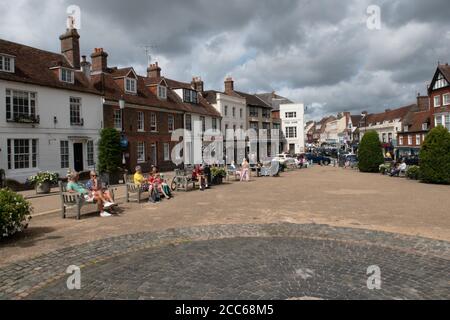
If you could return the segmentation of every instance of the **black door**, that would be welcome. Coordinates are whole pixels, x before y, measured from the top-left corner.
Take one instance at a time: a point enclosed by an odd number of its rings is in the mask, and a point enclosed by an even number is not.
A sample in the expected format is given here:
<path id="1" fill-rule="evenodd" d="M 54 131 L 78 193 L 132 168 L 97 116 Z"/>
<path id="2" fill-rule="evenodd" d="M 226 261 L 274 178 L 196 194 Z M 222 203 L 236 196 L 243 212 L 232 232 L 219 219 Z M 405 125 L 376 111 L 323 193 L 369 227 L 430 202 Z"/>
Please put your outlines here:
<path id="1" fill-rule="evenodd" d="M 81 143 L 75 143 L 73 144 L 74 154 L 74 170 L 77 172 L 81 172 L 84 170 L 83 163 L 84 163 L 83 158 L 83 144 Z"/>

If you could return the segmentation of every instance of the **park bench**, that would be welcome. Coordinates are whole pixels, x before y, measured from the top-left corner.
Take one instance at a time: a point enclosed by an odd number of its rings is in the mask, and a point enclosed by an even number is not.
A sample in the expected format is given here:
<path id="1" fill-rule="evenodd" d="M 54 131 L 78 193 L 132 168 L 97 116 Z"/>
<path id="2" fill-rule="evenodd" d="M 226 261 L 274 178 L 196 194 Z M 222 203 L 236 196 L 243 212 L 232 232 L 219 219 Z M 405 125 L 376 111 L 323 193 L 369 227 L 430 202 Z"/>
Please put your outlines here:
<path id="1" fill-rule="evenodd" d="M 82 195 L 72 192 L 67 192 L 67 184 L 61 181 L 59 183 L 59 190 L 61 202 L 61 210 L 62 218 L 65 219 L 66 217 L 67 210 L 72 209 L 76 209 L 77 219 L 80 220 L 81 218 L 81 210 L 83 206 L 89 205 L 93 205 L 97 206 L 97 201 L 91 202 L 86 202 Z M 114 200 L 114 189 L 109 188 L 112 197 Z"/>
<path id="2" fill-rule="evenodd" d="M 172 181 L 171 187 L 172 191 L 177 191 L 182 190 L 186 192 L 189 190 L 189 185 L 193 184 L 192 185 L 193 190 L 194 189 L 196 188 L 196 181 L 193 180 L 191 170 L 176 169 L 175 172 L 175 176 Z"/>
<path id="3" fill-rule="evenodd" d="M 131 175 L 124 174 L 124 179 L 126 186 L 126 202 L 128 203 L 133 201 L 134 202 L 140 203 L 142 199 L 141 198 L 143 192 L 141 186 L 136 185 L 134 182 L 134 177 L 135 176 Z"/>
<path id="4" fill-rule="evenodd" d="M 265 176 L 266 177 L 271 176 L 269 177 L 274 177 L 279 175 L 280 165 L 281 164 L 277 161 L 271 161 L 273 162 L 266 163 L 261 169 L 261 176 Z"/>

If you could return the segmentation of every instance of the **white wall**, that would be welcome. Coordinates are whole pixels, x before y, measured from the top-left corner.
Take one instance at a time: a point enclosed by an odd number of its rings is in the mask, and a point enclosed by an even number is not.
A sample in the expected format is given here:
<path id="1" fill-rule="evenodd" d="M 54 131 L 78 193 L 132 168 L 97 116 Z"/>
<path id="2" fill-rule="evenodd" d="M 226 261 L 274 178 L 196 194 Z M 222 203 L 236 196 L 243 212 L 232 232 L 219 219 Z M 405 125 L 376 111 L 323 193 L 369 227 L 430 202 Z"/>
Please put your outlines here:
<path id="1" fill-rule="evenodd" d="M 297 138 L 286 138 L 287 142 L 286 151 L 289 151 L 289 144 L 295 144 L 295 153 L 303 153 L 305 150 L 305 133 L 304 129 L 305 125 L 304 120 L 304 104 L 281 104 L 280 107 L 280 117 L 282 121 L 282 131 L 286 137 L 286 127 L 297 127 Z M 286 112 L 296 112 L 296 118 L 286 118 Z"/>
<path id="2" fill-rule="evenodd" d="M 229 129 L 233 129 L 233 126 L 236 126 L 236 129 L 240 129 L 242 125 L 243 130 L 247 130 L 247 113 L 246 100 L 220 93 L 217 93 L 217 103 L 213 105 L 216 109 L 222 116 L 221 131 L 225 136 L 225 128 L 227 124 Z M 225 115 L 225 106 L 228 106 L 228 113 L 229 114 Z M 233 118 L 233 108 L 235 108 L 236 112 Z M 239 116 L 241 115 L 240 110 L 242 110 L 242 118 Z"/>
<path id="3" fill-rule="evenodd" d="M 103 125 L 103 110 L 101 97 L 97 95 L 24 84 L 0 80 L 0 168 L 5 169 L 7 177 L 23 183 L 29 176 L 41 171 L 57 172 L 63 176 L 67 173 L 67 169 L 61 169 L 60 146 L 60 140 L 69 141 L 69 165 L 72 170 L 74 165 L 73 152 L 73 143 L 83 143 L 84 170 L 94 169 L 87 166 L 87 150 L 86 143 L 89 139 L 94 141 L 94 158 L 97 163 L 97 143 L 99 139 L 99 132 Z M 6 118 L 6 89 L 37 92 L 37 102 L 36 113 L 40 118 L 40 123 L 33 125 L 29 124 L 7 123 Z M 7 139 L 38 139 L 38 168 L 15 170 L 8 170 L 7 151 Z M 70 125 L 70 97 L 82 98 L 81 116 L 84 120 L 84 126 L 78 127 Z M 55 124 L 54 117 L 58 120 Z"/>

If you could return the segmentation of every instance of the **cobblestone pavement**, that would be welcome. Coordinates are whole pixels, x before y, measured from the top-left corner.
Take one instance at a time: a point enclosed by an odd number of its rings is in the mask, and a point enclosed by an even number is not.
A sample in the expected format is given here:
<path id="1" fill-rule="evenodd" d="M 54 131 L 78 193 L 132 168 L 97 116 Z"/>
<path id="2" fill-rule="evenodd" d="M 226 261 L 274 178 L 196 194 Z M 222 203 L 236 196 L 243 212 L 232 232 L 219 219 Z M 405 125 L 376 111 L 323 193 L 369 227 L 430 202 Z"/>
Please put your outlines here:
<path id="1" fill-rule="evenodd" d="M 418 237 L 358 229 L 332 227 L 324 225 L 272 224 L 250 225 L 223 225 L 183 228 L 121 236 L 63 249 L 29 260 L 15 263 L 0 270 L 0 299 L 239 299 L 300 299 L 304 297 L 330 299 L 450 299 L 450 243 Z M 65 272 L 70 264 L 81 267 L 81 291 L 68 291 L 66 285 L 68 276 Z M 381 290 L 367 290 L 367 267 L 377 264 L 381 269 Z"/>

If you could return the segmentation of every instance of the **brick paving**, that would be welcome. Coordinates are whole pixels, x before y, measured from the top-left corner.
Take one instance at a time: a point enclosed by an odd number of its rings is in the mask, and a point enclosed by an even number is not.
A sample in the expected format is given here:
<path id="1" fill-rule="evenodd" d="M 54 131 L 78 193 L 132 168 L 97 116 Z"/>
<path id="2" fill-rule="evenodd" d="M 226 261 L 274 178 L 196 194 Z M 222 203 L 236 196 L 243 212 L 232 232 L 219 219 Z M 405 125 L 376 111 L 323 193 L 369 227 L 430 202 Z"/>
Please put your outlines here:
<path id="1" fill-rule="evenodd" d="M 200 298 L 241 297 L 236 290 L 246 295 L 251 284 L 242 281 L 241 274 L 251 266 L 261 266 L 257 273 L 247 275 L 260 285 L 248 298 L 274 298 L 301 299 L 305 296 L 315 298 L 398 298 L 407 299 L 448 298 L 450 223 L 447 210 L 450 206 L 449 187 L 422 184 L 411 181 L 332 168 L 315 167 L 311 169 L 285 173 L 279 178 L 256 179 L 248 184 L 235 182 L 216 187 L 206 192 L 177 193 L 175 199 L 157 205 L 141 204 L 122 204 L 119 216 L 109 219 L 103 219 L 94 214 L 86 214 L 80 222 L 70 218 L 62 221 L 57 213 L 35 217 L 26 232 L 11 239 L 0 241 L 0 299 L 49 298 L 123 298 L 144 299 L 185 297 L 183 291 L 170 291 L 170 286 L 185 285 L 197 280 L 199 291 L 188 293 Z M 81 266 L 85 285 L 96 283 L 89 291 L 66 292 L 63 286 L 66 278 L 65 270 L 71 264 Z M 379 264 L 387 280 L 384 290 L 367 292 L 365 288 L 365 269 L 372 264 Z M 220 283 L 224 290 L 209 290 L 214 283 L 214 275 L 226 274 L 231 283 L 243 283 L 241 289 Z M 206 276 L 198 278 L 192 270 L 197 270 L 195 260 L 201 265 L 211 263 L 209 269 L 201 269 Z M 50 197 L 45 199 L 47 206 L 60 205 Z M 282 260 L 283 264 L 275 265 L 270 262 L 271 256 Z M 311 283 L 306 291 L 303 277 Z M 325 279 L 327 290 L 319 285 Z M 235 261 L 220 257 L 236 257 Z M 293 269 L 297 278 L 291 280 Z M 276 278 L 270 277 L 270 273 L 277 273 Z M 346 285 L 341 285 L 342 280 L 348 280 Z M 109 276 L 97 277 L 103 273 Z"/>
<path id="2" fill-rule="evenodd" d="M 0 298 L 5 299 L 239 299 L 289 299 L 306 297 L 325 299 L 449 299 L 450 244 L 447 242 L 380 232 L 320 225 L 269 224 L 265 225 L 229 225 L 175 229 L 159 232 L 143 233 L 102 240 L 69 248 L 0 269 Z M 81 266 L 82 290 L 69 291 L 66 286 L 67 275 L 65 271 L 69 265 Z M 381 268 L 382 290 L 367 290 L 367 267 L 377 265 Z"/>

